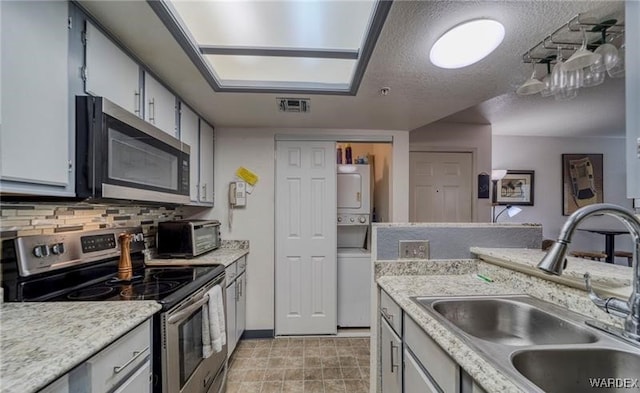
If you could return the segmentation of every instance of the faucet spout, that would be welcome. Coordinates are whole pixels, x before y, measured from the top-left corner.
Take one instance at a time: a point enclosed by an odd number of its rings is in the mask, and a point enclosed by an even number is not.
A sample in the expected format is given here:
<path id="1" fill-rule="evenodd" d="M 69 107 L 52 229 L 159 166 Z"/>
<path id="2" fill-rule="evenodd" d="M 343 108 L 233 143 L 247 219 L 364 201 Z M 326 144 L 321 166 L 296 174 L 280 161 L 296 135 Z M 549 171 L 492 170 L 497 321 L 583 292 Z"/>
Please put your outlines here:
<path id="1" fill-rule="evenodd" d="M 640 246 L 640 220 L 629 211 L 619 206 L 611 204 L 594 204 L 579 209 L 568 218 L 562 228 L 558 239 L 536 267 L 550 274 L 561 275 L 566 266 L 566 254 L 573 234 L 580 223 L 588 217 L 596 215 L 608 215 L 619 219 L 629 231 L 634 241 L 633 258 L 633 284 L 632 293 L 628 301 L 616 298 L 601 299 L 591 288 L 590 283 L 587 278 L 587 287 L 590 297 L 598 307 L 611 314 L 625 318 L 624 324 L 626 336 L 640 342 L 640 268 L 639 264 Z"/>

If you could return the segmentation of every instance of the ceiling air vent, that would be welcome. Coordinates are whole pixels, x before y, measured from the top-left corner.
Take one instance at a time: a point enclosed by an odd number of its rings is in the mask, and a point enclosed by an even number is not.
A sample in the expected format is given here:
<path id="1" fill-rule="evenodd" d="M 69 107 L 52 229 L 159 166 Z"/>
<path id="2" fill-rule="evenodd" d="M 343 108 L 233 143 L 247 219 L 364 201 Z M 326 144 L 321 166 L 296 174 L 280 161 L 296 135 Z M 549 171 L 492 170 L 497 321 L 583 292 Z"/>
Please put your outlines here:
<path id="1" fill-rule="evenodd" d="M 306 98 L 276 98 L 279 111 L 284 112 L 290 112 L 305 113 L 310 112 L 310 99 Z"/>

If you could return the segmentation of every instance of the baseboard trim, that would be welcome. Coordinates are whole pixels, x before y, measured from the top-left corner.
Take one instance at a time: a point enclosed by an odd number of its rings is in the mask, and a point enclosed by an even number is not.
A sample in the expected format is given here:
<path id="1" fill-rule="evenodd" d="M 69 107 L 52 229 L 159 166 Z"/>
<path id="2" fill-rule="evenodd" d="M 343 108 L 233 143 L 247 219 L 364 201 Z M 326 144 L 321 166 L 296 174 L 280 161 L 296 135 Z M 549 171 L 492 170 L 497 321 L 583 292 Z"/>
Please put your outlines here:
<path id="1" fill-rule="evenodd" d="M 245 330 L 241 338 L 244 339 L 255 339 L 274 338 L 274 330 L 272 329 L 265 329 L 261 330 Z"/>

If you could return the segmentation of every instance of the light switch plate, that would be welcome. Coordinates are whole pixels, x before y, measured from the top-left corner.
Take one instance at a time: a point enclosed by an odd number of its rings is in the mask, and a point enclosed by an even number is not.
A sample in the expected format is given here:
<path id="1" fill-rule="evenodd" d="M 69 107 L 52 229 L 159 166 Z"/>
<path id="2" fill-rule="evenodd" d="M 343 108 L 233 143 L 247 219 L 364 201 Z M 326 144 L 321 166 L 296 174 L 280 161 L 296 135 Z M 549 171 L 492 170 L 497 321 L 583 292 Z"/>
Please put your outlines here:
<path id="1" fill-rule="evenodd" d="M 429 259 L 429 240 L 399 240 L 399 259 Z"/>

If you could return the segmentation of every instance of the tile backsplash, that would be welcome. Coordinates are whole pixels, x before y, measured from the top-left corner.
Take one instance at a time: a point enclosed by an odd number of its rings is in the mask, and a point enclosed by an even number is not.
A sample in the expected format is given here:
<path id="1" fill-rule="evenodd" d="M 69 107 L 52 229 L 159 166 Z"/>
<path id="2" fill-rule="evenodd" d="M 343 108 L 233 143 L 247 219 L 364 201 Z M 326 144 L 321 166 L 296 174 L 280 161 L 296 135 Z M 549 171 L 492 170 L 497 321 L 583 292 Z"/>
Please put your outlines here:
<path id="1" fill-rule="evenodd" d="M 0 204 L 0 238 L 8 238 L 18 236 L 38 235 L 74 231 L 82 231 L 121 227 L 142 226 L 145 236 L 147 248 L 155 248 L 155 237 L 158 222 L 182 218 L 182 212 L 176 207 L 95 204 L 78 202 L 74 203 L 34 203 L 18 202 Z"/>

